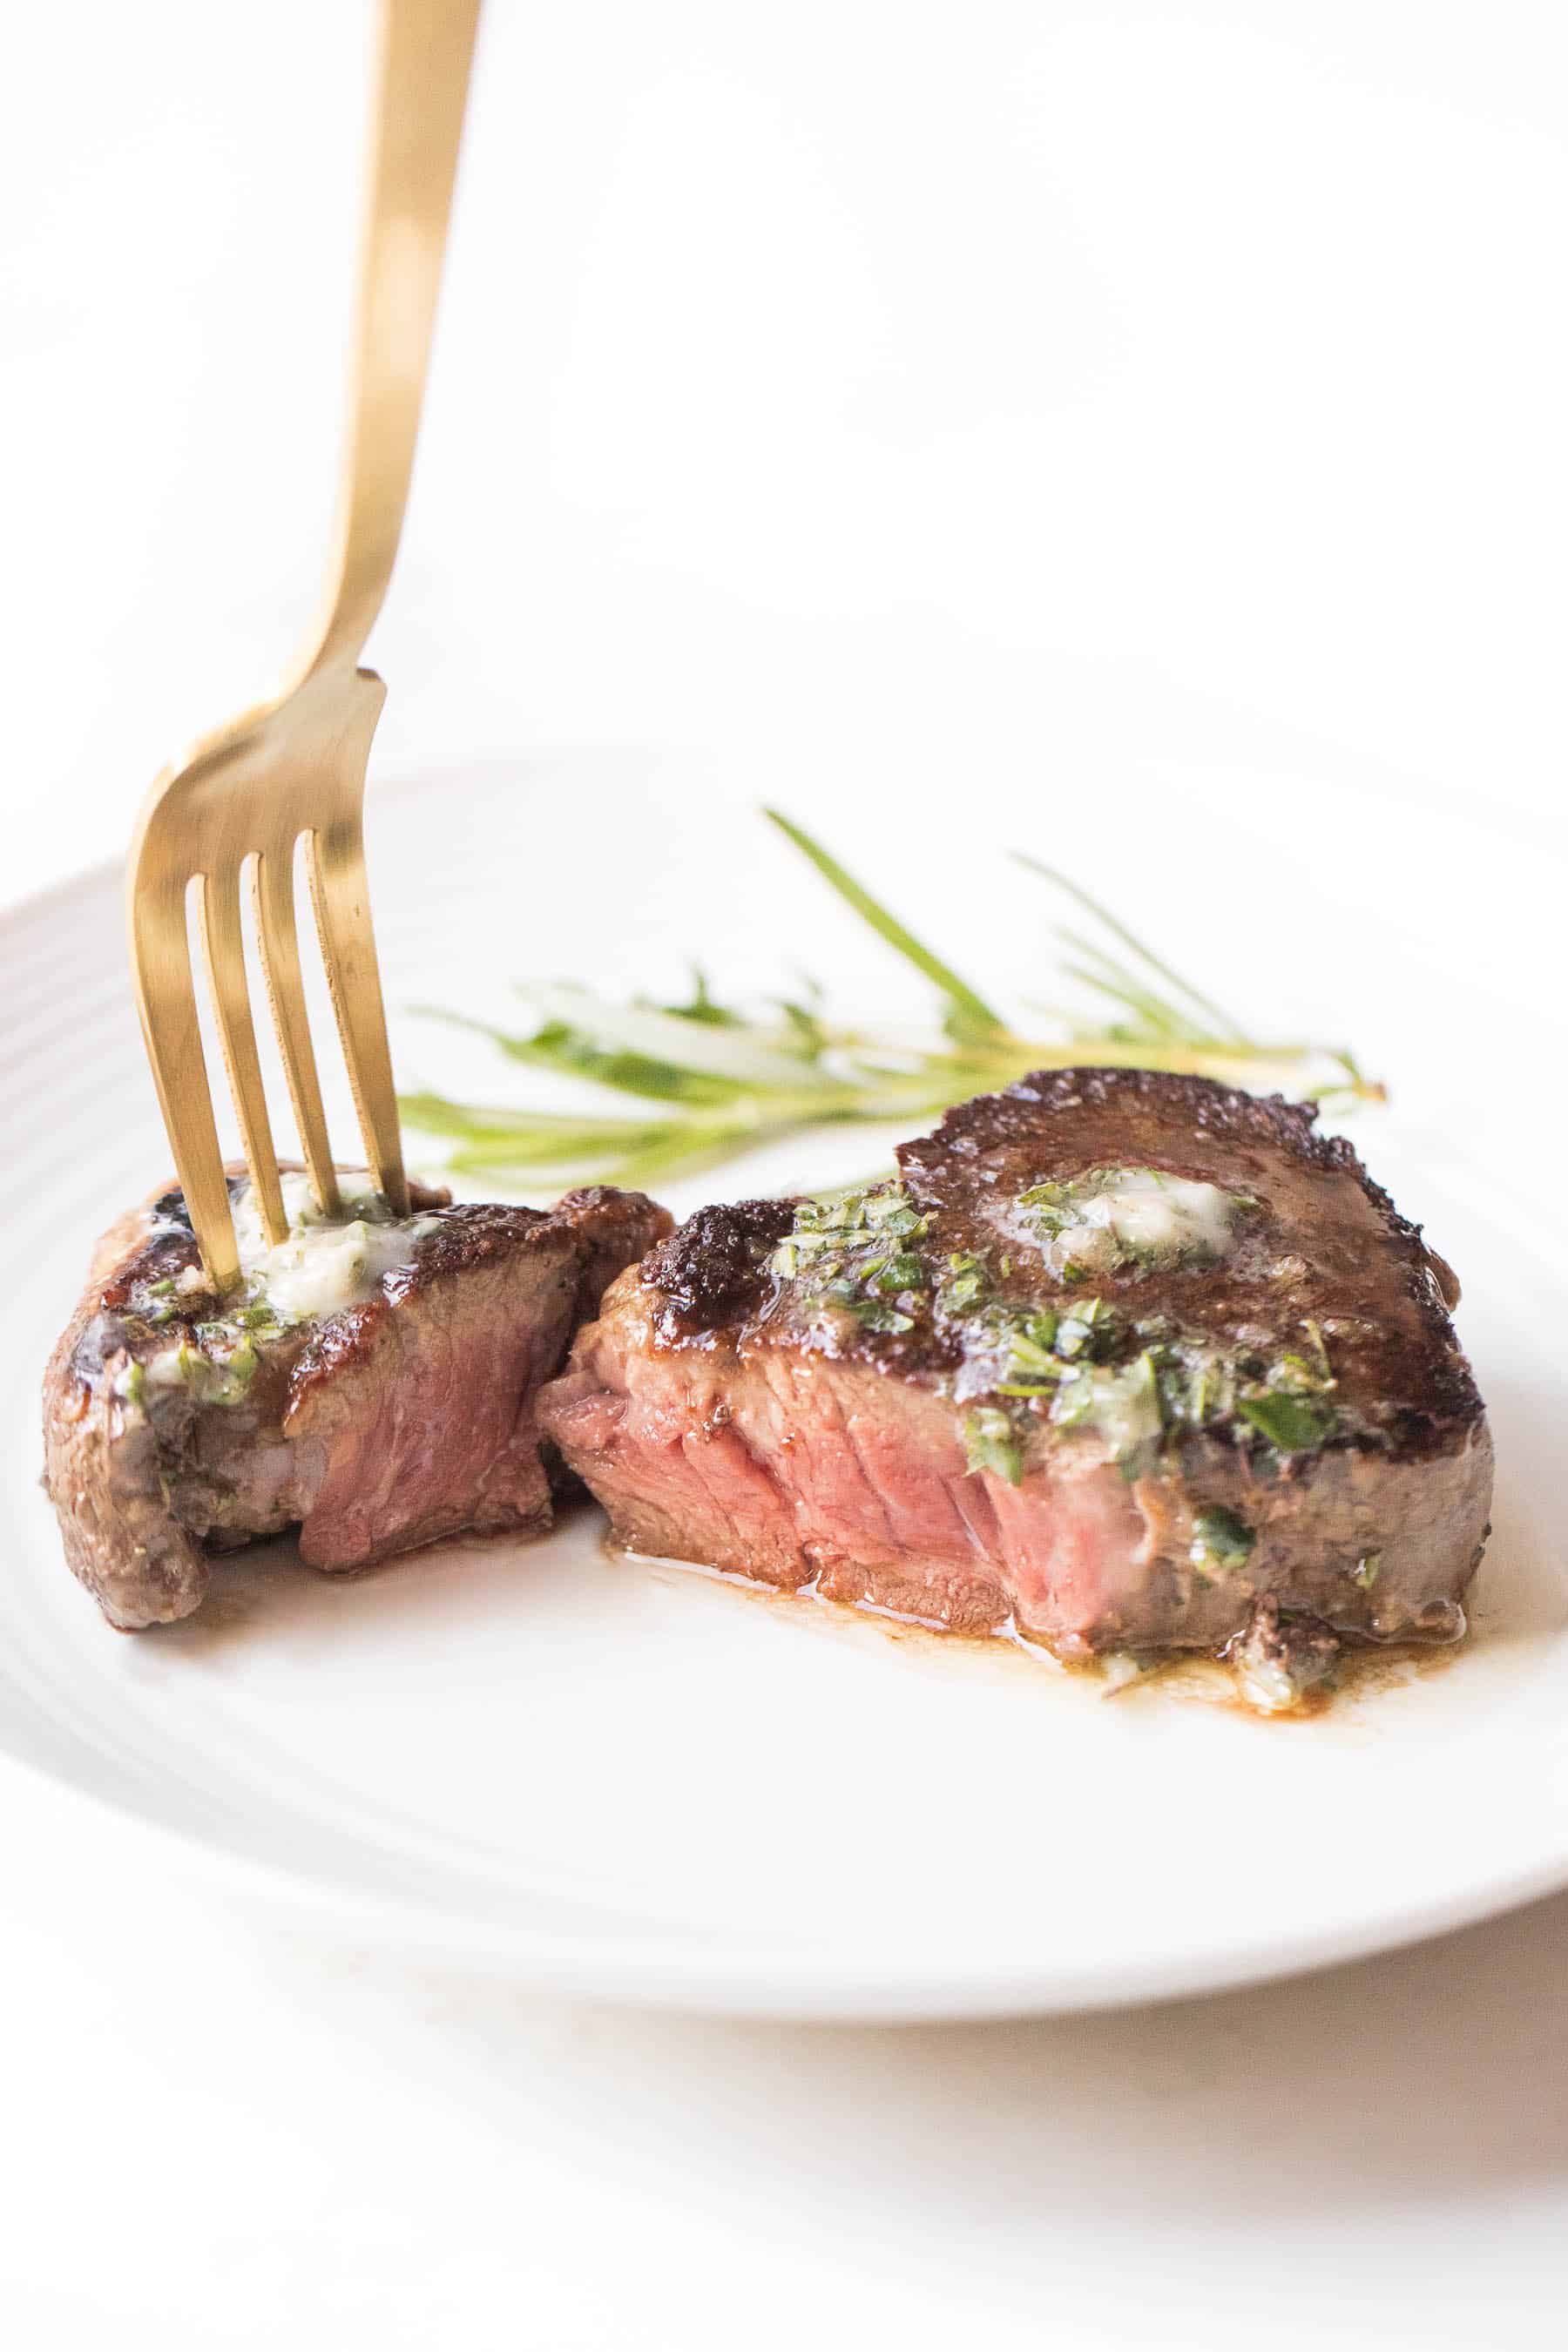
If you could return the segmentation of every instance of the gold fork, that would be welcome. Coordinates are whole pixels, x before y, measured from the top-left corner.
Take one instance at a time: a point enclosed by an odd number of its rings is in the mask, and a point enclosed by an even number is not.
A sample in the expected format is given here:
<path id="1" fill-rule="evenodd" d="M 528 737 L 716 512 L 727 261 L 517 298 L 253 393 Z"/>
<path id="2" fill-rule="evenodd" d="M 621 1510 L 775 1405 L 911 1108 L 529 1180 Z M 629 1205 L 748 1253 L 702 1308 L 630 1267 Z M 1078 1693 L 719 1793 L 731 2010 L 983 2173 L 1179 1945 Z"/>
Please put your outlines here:
<path id="1" fill-rule="evenodd" d="M 356 664 L 388 586 L 405 509 L 480 0 L 382 0 L 351 402 L 335 542 L 321 617 L 283 692 L 203 740 L 153 786 L 132 847 L 127 883 L 131 953 L 142 1025 L 182 1188 L 208 1276 L 221 1293 L 238 1278 L 237 1243 L 203 1053 L 187 928 L 189 886 L 199 881 L 200 924 L 214 1008 L 248 1167 L 268 1241 L 281 1242 L 289 1229 L 258 1054 L 244 959 L 240 889 L 247 858 L 268 996 L 313 1196 L 324 1215 L 341 1206 L 302 984 L 293 878 L 296 845 L 304 836 L 316 921 L 368 1164 L 392 1212 L 406 1214 L 408 1199 L 363 857 L 363 805 L 369 747 L 386 693 L 382 679 Z"/>

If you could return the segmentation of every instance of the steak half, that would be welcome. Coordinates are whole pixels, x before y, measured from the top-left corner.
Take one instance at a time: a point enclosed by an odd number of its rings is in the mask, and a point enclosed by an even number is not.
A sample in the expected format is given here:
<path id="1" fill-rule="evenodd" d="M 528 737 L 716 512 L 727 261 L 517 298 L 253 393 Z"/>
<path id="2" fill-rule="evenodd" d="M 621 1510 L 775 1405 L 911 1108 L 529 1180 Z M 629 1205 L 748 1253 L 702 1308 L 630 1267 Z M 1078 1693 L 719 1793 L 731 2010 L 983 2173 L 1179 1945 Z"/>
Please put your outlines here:
<path id="1" fill-rule="evenodd" d="M 931 1137 L 900 1148 L 898 1179 L 837 1202 L 763 1201 L 701 1212 L 615 1283 L 539 1406 L 542 1425 L 608 1510 L 617 1542 L 962 1631 L 1014 1628 L 1070 1661 L 1110 1651 L 1231 1651 L 1260 1704 L 1285 1705 L 1332 1665 L 1338 1637 L 1454 1639 L 1487 1529 L 1493 1459 L 1482 1405 L 1448 1318 L 1453 1280 L 1342 1140 L 1316 1135 L 1311 1109 L 1163 1073 L 1087 1068 L 1042 1073 L 950 1112 Z"/>
<path id="2" fill-rule="evenodd" d="M 412 1186 L 413 1215 L 390 1222 L 366 1192 L 359 1219 L 305 1221 L 281 1251 L 266 1255 L 247 1179 L 230 1173 L 246 1287 L 221 1304 L 208 1288 L 181 1192 L 169 1191 L 120 1221 L 100 1243 L 86 1292 L 49 1364 L 43 1391 L 47 1487 L 60 1520 L 68 1563 L 117 1627 L 135 1629 L 188 1615 L 208 1590 L 211 1553 L 298 1526 L 303 1559 L 321 1570 L 353 1570 L 464 1531 L 542 1531 L 552 1520 L 551 1486 L 533 1410 L 540 1383 L 561 1367 L 573 1330 L 595 1309 L 606 1284 L 670 1228 L 668 1215 L 642 1196 L 598 1187 L 567 1194 L 553 1211 L 451 1203 L 449 1193 Z M 292 1213 L 305 1198 L 301 1178 L 284 1177 Z"/>

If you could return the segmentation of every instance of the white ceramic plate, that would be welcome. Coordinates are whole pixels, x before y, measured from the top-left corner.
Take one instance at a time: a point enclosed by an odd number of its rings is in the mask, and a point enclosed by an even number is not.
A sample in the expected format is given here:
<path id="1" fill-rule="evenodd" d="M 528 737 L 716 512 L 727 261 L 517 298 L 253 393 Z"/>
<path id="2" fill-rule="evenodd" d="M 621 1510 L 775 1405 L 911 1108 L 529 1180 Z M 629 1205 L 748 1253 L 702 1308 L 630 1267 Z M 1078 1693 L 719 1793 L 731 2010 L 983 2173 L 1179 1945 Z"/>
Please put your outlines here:
<path id="1" fill-rule="evenodd" d="M 1120 796 L 1114 862 L 1073 854 L 1097 829 L 967 797 L 964 837 L 935 858 L 917 826 L 834 815 L 830 774 L 804 805 L 950 951 L 998 984 L 1049 993 L 1043 899 L 998 856 L 1008 838 L 1056 852 L 1259 1020 L 1352 1036 L 1396 1085 L 1396 1107 L 1360 1120 L 1363 1154 L 1465 1277 L 1462 1328 L 1492 1408 L 1500 1464 L 1494 1539 L 1476 1592 L 1474 1641 L 1448 1667 L 1364 1691 L 1314 1721 L 1274 1725 L 1151 1689 L 1116 1696 L 998 1647 L 943 1644 L 822 1608 L 605 1559 L 591 1510 L 534 1547 L 451 1547 L 352 1582 L 311 1577 L 279 1545 L 221 1570 L 206 1611 L 178 1629 L 119 1638 L 68 1575 L 37 1479 L 37 1381 L 100 1226 L 164 1172 L 165 1156 L 128 1003 L 116 878 L 97 876 L 12 916 L 1 929 L 11 1213 L 4 1230 L 3 1472 L 9 1560 L 0 1593 L 0 1739 L 6 1752 L 244 1880 L 368 1934 L 470 1957 L 599 1995 L 801 2015 L 936 2015 L 1091 2005 L 1213 1987 L 1356 1953 L 1472 1918 L 1568 1880 L 1568 1682 L 1560 1470 L 1568 1296 L 1555 1142 L 1529 1078 L 1563 1041 L 1541 1004 L 1563 873 L 1473 819 L 1412 832 L 1400 806 L 1318 792 L 1304 827 L 1299 787 L 1216 777 L 1153 778 Z M 862 998 L 915 1003 L 900 972 L 733 803 L 700 798 L 681 763 L 585 758 L 443 778 L 377 796 L 374 863 L 390 995 L 496 1014 L 507 973 L 580 974 L 629 986 L 678 981 L 685 954 L 758 988 L 804 961 Z M 405 1080 L 516 1087 L 484 1048 L 401 1019 L 395 1046 Z M 837 1138 L 718 1186 L 833 1180 L 875 1161 L 865 1138 Z"/>

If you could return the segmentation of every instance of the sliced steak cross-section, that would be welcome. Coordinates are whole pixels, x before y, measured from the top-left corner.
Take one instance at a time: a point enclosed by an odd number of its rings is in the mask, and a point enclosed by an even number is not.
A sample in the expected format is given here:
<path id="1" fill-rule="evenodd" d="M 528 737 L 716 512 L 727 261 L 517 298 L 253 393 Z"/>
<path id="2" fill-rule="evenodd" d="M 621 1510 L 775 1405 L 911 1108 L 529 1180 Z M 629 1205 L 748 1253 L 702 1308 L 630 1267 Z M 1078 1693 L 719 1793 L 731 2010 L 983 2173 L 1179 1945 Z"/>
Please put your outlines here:
<path id="1" fill-rule="evenodd" d="M 620 1543 L 967 1631 L 1012 1625 L 1072 1660 L 1111 1650 L 1237 1650 L 1282 1697 L 1327 1672 L 1336 1637 L 1454 1639 L 1487 1528 L 1492 1457 L 1482 1406 L 1448 1318 L 1452 1279 L 1342 1140 L 1317 1136 L 1310 1109 L 1169 1074 L 1084 1068 L 1043 1073 L 949 1113 L 931 1137 L 900 1148 L 898 1179 L 838 1202 L 755 1202 L 702 1212 L 616 1282 L 540 1403 L 542 1423 L 606 1508 Z"/>
<path id="2" fill-rule="evenodd" d="M 100 1242 L 85 1294 L 50 1362 L 44 1388 L 46 1478 L 71 1566 L 117 1627 L 135 1629 L 188 1615 L 207 1591 L 212 1553 L 298 1526 L 302 1559 L 320 1570 L 348 1570 L 464 1531 L 542 1530 L 552 1519 L 551 1482 L 535 1417 L 535 1397 L 610 1280 L 668 1229 L 668 1217 L 643 1196 L 597 1187 L 569 1194 L 552 1211 L 451 1202 L 448 1193 L 414 1187 L 410 1219 L 318 1226 L 295 1266 L 285 1257 L 269 1286 L 219 1303 L 207 1287 L 181 1194 L 168 1192 L 121 1221 Z M 248 1185 L 232 1175 L 237 1224 L 244 1224 Z"/>

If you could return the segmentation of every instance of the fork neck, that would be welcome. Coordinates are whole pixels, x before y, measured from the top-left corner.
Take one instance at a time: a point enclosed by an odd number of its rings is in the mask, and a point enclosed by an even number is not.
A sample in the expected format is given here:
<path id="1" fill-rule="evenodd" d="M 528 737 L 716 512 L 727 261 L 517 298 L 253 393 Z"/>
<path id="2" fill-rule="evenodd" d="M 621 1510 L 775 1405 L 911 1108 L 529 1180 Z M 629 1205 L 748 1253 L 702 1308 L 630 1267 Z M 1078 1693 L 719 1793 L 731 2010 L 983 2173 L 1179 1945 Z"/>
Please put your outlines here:
<path id="1" fill-rule="evenodd" d="M 354 667 L 379 613 L 394 567 L 407 502 L 440 281 L 480 0 L 381 0 L 348 420 L 332 555 L 321 609 L 300 667 L 300 682 L 320 672 Z"/>

